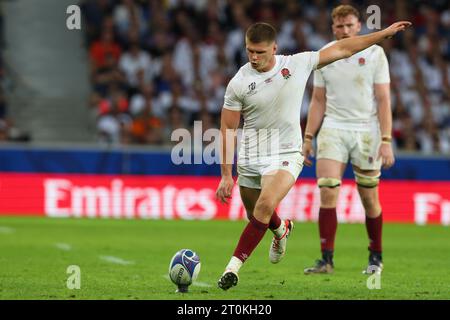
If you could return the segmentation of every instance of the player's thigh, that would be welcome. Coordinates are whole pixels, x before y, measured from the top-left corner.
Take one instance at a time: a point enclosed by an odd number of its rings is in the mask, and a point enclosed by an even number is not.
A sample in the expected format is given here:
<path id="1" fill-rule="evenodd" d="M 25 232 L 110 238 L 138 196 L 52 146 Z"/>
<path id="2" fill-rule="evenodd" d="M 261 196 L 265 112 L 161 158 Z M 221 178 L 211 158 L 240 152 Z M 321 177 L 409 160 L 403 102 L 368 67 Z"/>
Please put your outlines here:
<path id="1" fill-rule="evenodd" d="M 240 186 L 240 195 L 248 216 L 249 216 L 253 215 L 253 211 L 256 203 L 260 195 L 261 190 L 259 189 L 249 188 L 244 186 Z"/>
<path id="2" fill-rule="evenodd" d="M 261 176 L 259 172 L 260 166 L 247 163 L 239 163 L 238 161 L 237 170 L 238 175 L 237 184 L 241 187 L 245 187 L 253 189 L 261 189 Z"/>
<path id="3" fill-rule="evenodd" d="M 336 161 L 342 163 L 347 163 L 349 158 L 349 153 L 350 151 L 346 142 L 348 138 L 348 131 L 339 129 L 329 128 L 322 128 L 319 133 L 317 137 L 317 154 L 316 156 L 317 160 L 327 159 Z"/>
<path id="4" fill-rule="evenodd" d="M 346 163 L 345 163 L 331 159 L 322 158 L 317 160 L 316 165 L 316 174 L 317 178 L 332 178 L 341 180 L 345 169 L 346 167 Z"/>
<path id="5" fill-rule="evenodd" d="M 260 197 L 259 199 L 270 202 L 272 206 L 276 207 L 287 194 L 294 184 L 296 180 L 293 175 L 289 171 L 281 169 L 278 169 L 271 171 L 262 176 L 261 182 L 262 186 Z"/>
<path id="6" fill-rule="evenodd" d="M 378 154 L 381 141 L 381 135 L 378 127 L 374 128 L 371 128 L 371 131 L 365 132 L 353 132 L 352 137 L 355 142 L 354 147 L 350 153 L 350 160 L 352 164 L 362 170 L 369 171 L 380 170 L 382 164 L 382 160 L 378 158 Z"/>

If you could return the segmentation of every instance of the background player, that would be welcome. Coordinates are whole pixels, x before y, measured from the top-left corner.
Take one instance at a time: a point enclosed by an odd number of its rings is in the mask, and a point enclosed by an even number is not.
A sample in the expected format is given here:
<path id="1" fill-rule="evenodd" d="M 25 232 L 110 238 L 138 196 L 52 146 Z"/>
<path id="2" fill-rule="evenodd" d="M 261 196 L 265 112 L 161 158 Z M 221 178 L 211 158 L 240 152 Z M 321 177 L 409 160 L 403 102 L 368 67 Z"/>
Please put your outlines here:
<path id="1" fill-rule="evenodd" d="M 366 213 L 366 226 L 370 244 L 369 265 L 379 273 L 382 269 L 382 216 L 378 193 L 378 186 L 381 166 L 388 168 L 393 165 L 394 159 L 391 143 L 392 118 L 390 100 L 390 82 L 388 61 L 382 48 L 376 44 L 346 59 L 338 61 L 314 72 L 314 89 L 309 111 L 302 153 L 306 156 L 305 164 L 312 164 L 307 158 L 313 155 L 312 139 L 320 128 L 317 140 L 317 164 L 316 171 L 321 198 L 321 204 L 319 214 L 319 229 L 322 255 L 322 259 L 316 261 L 316 265 L 304 270 L 305 274 L 324 273 L 332 273 L 334 268 L 333 257 L 335 236 L 337 228 L 336 206 L 342 177 L 348 160 L 352 163 L 359 194 Z M 337 40 L 326 45 L 323 50 L 345 39 L 356 37 L 361 29 L 360 16 L 358 11 L 350 5 L 340 5 L 332 11 L 332 30 Z"/>
<path id="2" fill-rule="evenodd" d="M 265 23 L 257 23 L 250 26 L 246 33 L 246 46 L 249 62 L 241 68 L 229 83 L 226 90 L 224 106 L 221 117 L 222 146 L 221 159 L 222 178 L 216 193 L 218 199 L 225 203 L 230 196 L 234 183 L 231 172 L 234 149 L 234 136 L 230 135 L 239 125 L 241 113 L 244 119 L 244 129 L 238 161 L 238 183 L 241 188 L 241 197 L 251 219 L 243 232 L 231 259 L 218 283 L 219 287 L 226 290 L 238 283 L 238 271 L 259 243 L 267 230 L 275 209 L 294 184 L 302 168 L 303 157 L 299 151 L 301 147 L 300 108 L 307 79 L 313 69 L 320 68 L 339 59 L 347 58 L 360 51 L 408 27 L 410 22 L 397 22 L 384 30 L 367 35 L 343 40 L 319 52 L 305 52 L 289 56 L 275 55 L 277 47 L 275 42 L 276 33 L 273 27 Z M 278 135 L 276 148 L 260 154 L 259 146 L 274 143 L 267 138 L 272 134 Z M 264 129 L 269 135 L 258 135 Z M 250 193 L 246 188 L 257 190 Z M 289 232 L 285 231 L 282 237 L 286 237 Z"/>

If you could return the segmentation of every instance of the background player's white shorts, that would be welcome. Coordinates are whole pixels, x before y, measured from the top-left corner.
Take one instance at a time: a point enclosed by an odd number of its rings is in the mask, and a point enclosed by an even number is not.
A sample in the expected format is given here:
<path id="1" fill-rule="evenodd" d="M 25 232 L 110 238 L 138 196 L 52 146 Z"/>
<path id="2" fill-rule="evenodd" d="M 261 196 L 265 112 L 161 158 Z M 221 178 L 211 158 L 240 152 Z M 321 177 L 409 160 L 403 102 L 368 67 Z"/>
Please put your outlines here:
<path id="1" fill-rule="evenodd" d="M 251 164 L 249 163 L 238 163 L 237 167 L 238 177 L 238 185 L 255 189 L 261 189 L 261 177 L 270 172 L 276 170 L 287 170 L 294 178 L 296 180 L 302 170 L 304 158 L 299 151 L 293 153 L 282 154 L 272 157 L 268 157 L 264 159 L 259 159 L 258 163 Z"/>
<path id="2" fill-rule="evenodd" d="M 379 127 L 374 127 L 369 131 L 358 131 L 330 128 L 322 128 L 319 133 L 317 139 L 317 159 L 332 159 L 346 164 L 350 158 L 351 163 L 363 170 L 380 170 L 382 162 L 381 159 L 377 160 L 381 139 Z"/>

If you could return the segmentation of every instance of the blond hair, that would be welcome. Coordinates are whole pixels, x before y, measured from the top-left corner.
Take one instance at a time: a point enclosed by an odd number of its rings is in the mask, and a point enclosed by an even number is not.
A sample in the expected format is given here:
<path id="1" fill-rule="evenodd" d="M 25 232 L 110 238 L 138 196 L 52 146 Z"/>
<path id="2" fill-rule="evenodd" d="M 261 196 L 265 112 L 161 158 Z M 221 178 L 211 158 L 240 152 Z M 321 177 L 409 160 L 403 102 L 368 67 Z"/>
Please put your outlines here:
<path id="1" fill-rule="evenodd" d="M 340 5 L 336 7 L 335 7 L 332 12 L 331 15 L 332 19 L 345 17 L 349 15 L 354 15 L 359 21 L 360 19 L 360 14 L 358 10 L 354 7 L 350 5 Z"/>

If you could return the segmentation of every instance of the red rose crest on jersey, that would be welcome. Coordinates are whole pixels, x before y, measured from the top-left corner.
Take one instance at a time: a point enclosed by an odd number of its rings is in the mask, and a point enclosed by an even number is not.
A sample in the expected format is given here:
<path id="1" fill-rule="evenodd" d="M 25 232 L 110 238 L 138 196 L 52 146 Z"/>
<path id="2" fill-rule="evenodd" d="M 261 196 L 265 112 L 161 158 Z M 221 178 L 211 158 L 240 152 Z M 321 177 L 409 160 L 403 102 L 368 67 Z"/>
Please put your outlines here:
<path id="1" fill-rule="evenodd" d="M 289 162 L 287 161 L 283 161 L 282 164 L 282 166 L 288 166 L 289 164 Z"/>
<path id="2" fill-rule="evenodd" d="M 365 65 L 365 59 L 362 57 L 360 57 L 358 61 L 360 66 L 361 66 Z"/>
<path id="3" fill-rule="evenodd" d="M 284 67 L 281 71 L 281 73 L 284 78 L 284 79 L 288 79 L 291 75 L 289 69 L 285 68 Z"/>

